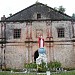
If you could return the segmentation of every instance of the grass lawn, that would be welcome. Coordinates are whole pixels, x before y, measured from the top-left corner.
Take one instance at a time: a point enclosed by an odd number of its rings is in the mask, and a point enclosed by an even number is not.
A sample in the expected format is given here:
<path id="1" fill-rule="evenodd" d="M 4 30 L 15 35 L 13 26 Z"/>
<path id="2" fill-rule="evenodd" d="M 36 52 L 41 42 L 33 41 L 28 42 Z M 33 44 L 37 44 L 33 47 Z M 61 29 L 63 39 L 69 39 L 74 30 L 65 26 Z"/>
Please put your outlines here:
<path id="1" fill-rule="evenodd" d="M 36 73 L 29 73 L 31 74 L 27 73 L 17 73 L 5 72 L 0 72 L 0 75 L 36 75 Z"/>
<path id="2" fill-rule="evenodd" d="M 36 73 L 17 73 L 5 72 L 0 72 L 0 75 L 36 75 Z M 69 72 L 62 72 L 57 74 L 53 73 L 50 75 L 75 75 L 75 71 L 71 71 Z M 40 75 L 47 75 L 45 74 L 37 74 Z"/>
<path id="3" fill-rule="evenodd" d="M 75 71 L 70 71 L 68 72 L 63 72 L 56 74 L 50 74 L 53 75 L 75 75 Z"/>

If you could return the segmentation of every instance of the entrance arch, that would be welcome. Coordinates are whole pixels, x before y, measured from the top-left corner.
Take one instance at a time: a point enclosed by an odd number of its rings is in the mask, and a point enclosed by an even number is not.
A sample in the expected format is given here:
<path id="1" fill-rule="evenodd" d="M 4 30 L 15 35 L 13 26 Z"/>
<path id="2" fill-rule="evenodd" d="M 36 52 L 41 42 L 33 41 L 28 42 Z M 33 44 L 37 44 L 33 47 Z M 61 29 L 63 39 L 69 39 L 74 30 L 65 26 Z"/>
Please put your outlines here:
<path id="1" fill-rule="evenodd" d="M 37 49 L 34 54 L 34 62 L 36 62 L 36 58 L 38 58 L 39 54 Z"/>

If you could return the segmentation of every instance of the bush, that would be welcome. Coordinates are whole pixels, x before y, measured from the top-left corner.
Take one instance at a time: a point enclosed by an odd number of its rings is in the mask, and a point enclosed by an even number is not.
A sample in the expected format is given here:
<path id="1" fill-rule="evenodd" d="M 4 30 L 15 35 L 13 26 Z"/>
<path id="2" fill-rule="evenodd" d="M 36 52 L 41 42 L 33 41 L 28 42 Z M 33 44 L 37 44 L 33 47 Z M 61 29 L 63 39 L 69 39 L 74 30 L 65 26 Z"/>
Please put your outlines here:
<path id="1" fill-rule="evenodd" d="M 56 68 L 60 68 L 61 67 L 61 63 L 56 61 L 48 63 L 48 68 L 51 70 L 56 70 Z"/>
<path id="2" fill-rule="evenodd" d="M 36 69 L 37 67 L 36 63 L 25 63 L 24 66 L 26 68 L 32 68 Z"/>
<path id="3" fill-rule="evenodd" d="M 46 64 L 47 63 L 42 62 L 42 64 L 38 65 L 38 72 L 46 72 L 47 69 Z"/>
<path id="4" fill-rule="evenodd" d="M 75 68 L 70 67 L 68 68 L 63 68 L 63 69 L 68 71 L 75 70 Z"/>
<path id="5" fill-rule="evenodd" d="M 11 71 L 11 68 L 5 68 L 7 69 L 2 69 L 2 71 Z"/>
<path id="6" fill-rule="evenodd" d="M 54 71 L 57 69 L 55 68 L 60 68 L 61 67 L 61 63 L 56 61 L 48 63 L 46 68 L 46 62 L 45 64 L 42 60 L 42 64 L 38 65 L 38 68 L 36 63 L 25 63 L 24 66 L 25 68 L 30 69 L 38 69 L 38 72 L 46 72 L 47 70 Z"/>

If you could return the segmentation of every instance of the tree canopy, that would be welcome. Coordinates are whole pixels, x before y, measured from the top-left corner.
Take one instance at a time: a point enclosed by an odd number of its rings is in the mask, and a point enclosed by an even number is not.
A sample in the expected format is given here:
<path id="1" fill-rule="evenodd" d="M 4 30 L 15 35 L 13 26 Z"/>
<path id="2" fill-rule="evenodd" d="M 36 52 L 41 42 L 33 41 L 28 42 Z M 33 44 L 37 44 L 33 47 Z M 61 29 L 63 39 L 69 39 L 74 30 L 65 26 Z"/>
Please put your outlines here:
<path id="1" fill-rule="evenodd" d="M 65 8 L 62 6 L 57 7 L 59 8 L 55 7 L 54 8 L 54 9 L 63 13 L 65 12 Z"/>
<path id="2" fill-rule="evenodd" d="M 72 16 L 73 19 L 75 19 L 75 13 L 73 13 Z"/>

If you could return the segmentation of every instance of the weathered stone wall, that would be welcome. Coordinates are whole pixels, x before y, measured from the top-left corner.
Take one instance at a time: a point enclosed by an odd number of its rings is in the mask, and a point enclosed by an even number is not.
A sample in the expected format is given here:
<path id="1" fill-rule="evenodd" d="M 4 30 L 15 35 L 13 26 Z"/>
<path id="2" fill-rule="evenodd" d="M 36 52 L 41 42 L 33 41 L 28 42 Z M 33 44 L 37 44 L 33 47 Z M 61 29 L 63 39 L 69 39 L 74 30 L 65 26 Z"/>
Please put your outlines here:
<path id="1" fill-rule="evenodd" d="M 67 67 L 74 67 L 75 66 L 74 63 L 74 56 L 73 43 L 69 42 L 63 42 L 65 43 L 61 42 L 59 43 L 57 42 L 56 42 L 53 49 L 54 53 L 54 60 L 60 61 L 62 64 L 62 66 Z"/>
<path id="2" fill-rule="evenodd" d="M 75 66 L 74 63 L 75 63 L 74 58 L 74 54 L 75 52 L 73 44 L 75 44 L 71 41 L 70 40 L 71 40 L 73 35 L 72 26 L 70 21 L 54 21 L 50 22 L 52 21 L 48 22 L 51 23 L 47 25 L 47 21 L 33 21 L 32 24 L 32 32 L 31 30 L 32 34 L 31 33 L 32 39 L 31 37 L 30 41 L 35 41 L 34 43 L 32 42 L 28 43 L 30 44 L 24 42 L 29 40 L 27 38 L 26 40 L 27 33 L 27 29 L 26 22 L 21 23 L 17 22 L 11 22 L 6 24 L 6 40 L 11 43 L 7 43 L 6 45 L 6 47 L 5 51 L 6 49 L 5 56 L 6 65 L 7 67 L 16 68 L 22 68 L 24 67 L 24 63 L 33 62 L 34 62 L 34 55 L 35 51 L 39 48 L 38 43 L 37 44 L 38 39 L 37 35 L 40 35 L 41 34 L 43 37 L 45 41 L 49 41 L 51 38 L 50 39 L 47 37 L 48 31 L 47 33 L 47 29 L 51 29 L 50 30 L 49 36 L 53 38 L 51 39 L 55 42 L 45 42 L 45 46 L 48 60 L 48 62 L 56 60 L 61 62 L 63 67 L 67 66 L 65 67 L 73 67 Z M 57 33 L 57 28 L 62 28 L 60 27 L 65 28 L 65 38 L 58 38 Z M 21 38 L 19 39 L 14 39 L 13 36 L 13 29 L 21 29 Z M 41 31 L 41 32 L 37 32 L 37 31 Z M 67 41 L 65 40 L 69 40 L 70 41 Z M 41 33 L 39 34 L 37 33 Z"/>
<path id="3" fill-rule="evenodd" d="M 6 67 L 17 68 L 23 68 L 24 67 L 25 57 L 25 47 L 20 44 L 18 44 L 18 43 L 13 45 L 7 44 L 6 49 L 6 54 L 5 52 L 6 60 L 6 65 L 7 63 Z M 20 45 L 21 45 L 21 46 L 20 47 Z"/>
<path id="4" fill-rule="evenodd" d="M 52 30 L 53 40 L 56 41 L 60 41 L 58 42 L 54 42 L 53 53 L 54 51 L 54 60 L 57 60 L 61 62 L 62 64 L 62 66 L 67 67 L 74 67 L 75 66 L 74 63 L 74 53 L 73 42 L 71 41 L 73 36 L 73 32 L 72 29 L 73 31 L 72 27 L 71 22 L 67 21 L 57 21 L 59 22 L 56 21 L 52 23 Z M 62 28 L 60 27 L 65 28 L 65 38 L 58 38 L 57 33 L 57 28 Z"/>
<path id="5" fill-rule="evenodd" d="M 52 35 L 55 41 L 56 40 L 67 40 L 72 39 L 73 35 L 72 30 L 72 26 L 70 21 L 55 21 L 53 22 L 52 23 Z M 57 33 L 57 28 L 64 28 L 65 30 L 65 38 L 58 38 Z"/>

